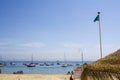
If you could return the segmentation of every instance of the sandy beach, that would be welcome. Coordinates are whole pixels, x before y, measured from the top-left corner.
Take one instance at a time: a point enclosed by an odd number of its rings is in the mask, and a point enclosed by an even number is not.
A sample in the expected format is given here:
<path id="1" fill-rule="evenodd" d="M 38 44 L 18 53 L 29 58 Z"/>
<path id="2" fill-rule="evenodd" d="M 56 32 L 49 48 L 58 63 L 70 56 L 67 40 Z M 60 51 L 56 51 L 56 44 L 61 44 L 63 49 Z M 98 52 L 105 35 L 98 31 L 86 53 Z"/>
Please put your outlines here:
<path id="1" fill-rule="evenodd" d="M 69 80 L 70 76 L 70 75 L 56 74 L 0 74 L 0 80 Z"/>

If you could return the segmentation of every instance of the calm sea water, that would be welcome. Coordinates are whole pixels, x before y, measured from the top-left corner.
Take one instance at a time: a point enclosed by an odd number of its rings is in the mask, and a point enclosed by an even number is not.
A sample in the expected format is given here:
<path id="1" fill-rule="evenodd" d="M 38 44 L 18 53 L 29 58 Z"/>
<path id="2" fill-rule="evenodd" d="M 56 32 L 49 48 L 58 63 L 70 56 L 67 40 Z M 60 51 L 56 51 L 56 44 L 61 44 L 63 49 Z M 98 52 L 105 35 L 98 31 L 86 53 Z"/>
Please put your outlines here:
<path id="1" fill-rule="evenodd" d="M 37 63 L 39 64 L 35 66 L 37 67 L 28 67 L 22 64 L 31 63 L 28 61 L 15 61 L 16 65 L 10 65 L 10 61 L 7 61 L 5 66 L 1 67 L 0 68 L 1 69 L 3 74 L 12 74 L 14 72 L 22 70 L 24 73 L 25 74 L 65 74 L 69 71 L 73 71 L 76 66 L 78 66 L 78 64 L 81 65 L 82 63 L 78 61 L 72 61 L 64 62 L 60 61 L 59 63 L 61 64 L 59 65 L 58 66 L 56 61 L 36 61 L 33 63 Z M 72 66 L 64 67 L 60 67 L 65 63 L 67 64 L 74 65 Z M 39 65 L 44 63 L 50 64 L 54 64 L 53 65 L 47 66 L 43 65 L 45 66 L 41 66 Z M 84 63 L 92 63 L 92 61 L 87 61 Z"/>

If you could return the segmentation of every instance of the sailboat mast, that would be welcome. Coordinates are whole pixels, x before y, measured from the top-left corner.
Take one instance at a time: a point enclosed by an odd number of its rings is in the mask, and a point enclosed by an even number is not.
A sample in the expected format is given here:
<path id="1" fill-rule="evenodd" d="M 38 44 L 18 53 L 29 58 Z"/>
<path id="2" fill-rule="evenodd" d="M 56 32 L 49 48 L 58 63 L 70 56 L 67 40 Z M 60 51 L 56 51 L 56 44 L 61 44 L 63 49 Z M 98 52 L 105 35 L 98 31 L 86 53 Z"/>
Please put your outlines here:
<path id="1" fill-rule="evenodd" d="M 64 52 L 64 60 L 66 64 L 66 56 Z"/>
<path id="2" fill-rule="evenodd" d="M 33 62 L 33 53 L 32 55 L 32 64 Z"/>

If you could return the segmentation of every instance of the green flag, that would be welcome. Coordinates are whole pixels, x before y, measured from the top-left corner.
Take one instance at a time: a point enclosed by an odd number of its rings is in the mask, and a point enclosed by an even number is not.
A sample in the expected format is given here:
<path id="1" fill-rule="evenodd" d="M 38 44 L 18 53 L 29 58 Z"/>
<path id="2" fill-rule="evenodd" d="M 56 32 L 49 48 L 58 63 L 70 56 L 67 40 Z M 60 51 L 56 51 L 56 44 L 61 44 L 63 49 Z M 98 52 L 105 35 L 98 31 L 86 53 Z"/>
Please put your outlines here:
<path id="1" fill-rule="evenodd" d="M 94 20 L 94 22 L 99 21 L 99 16 L 98 14 Z"/>

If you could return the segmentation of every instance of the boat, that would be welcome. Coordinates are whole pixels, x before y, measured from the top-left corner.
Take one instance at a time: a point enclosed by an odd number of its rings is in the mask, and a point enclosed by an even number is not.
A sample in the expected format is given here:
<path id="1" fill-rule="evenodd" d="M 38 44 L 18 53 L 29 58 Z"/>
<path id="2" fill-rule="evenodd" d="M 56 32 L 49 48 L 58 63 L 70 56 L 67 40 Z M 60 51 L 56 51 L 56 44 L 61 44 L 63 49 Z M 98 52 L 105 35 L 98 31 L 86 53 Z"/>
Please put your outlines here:
<path id="1" fill-rule="evenodd" d="M 68 66 L 73 66 L 73 64 L 68 64 Z"/>
<path id="2" fill-rule="evenodd" d="M 5 63 L 2 61 L 2 57 L 0 55 L 0 67 L 3 67 Z"/>
<path id="3" fill-rule="evenodd" d="M 14 62 L 10 62 L 10 65 L 16 65 L 16 63 Z"/>
<path id="4" fill-rule="evenodd" d="M 68 67 L 68 64 L 66 64 L 66 57 L 64 53 L 64 65 L 63 63 L 61 67 Z"/>
<path id="5" fill-rule="evenodd" d="M 76 64 L 76 66 L 79 66 L 81 64 Z"/>
<path id="6" fill-rule="evenodd" d="M 27 67 L 33 67 L 37 66 L 33 63 L 29 63 L 31 64 L 26 64 Z"/>
<path id="7" fill-rule="evenodd" d="M 45 62 L 44 63 L 45 66 L 49 66 L 51 65 Z"/>
<path id="8" fill-rule="evenodd" d="M 57 65 L 60 65 L 60 63 L 58 59 L 57 61 Z"/>
<path id="9" fill-rule="evenodd" d="M 10 62 L 10 65 L 16 65 L 15 59 L 13 57 L 13 61 Z"/>
<path id="10" fill-rule="evenodd" d="M 31 59 L 32 57 L 32 62 L 28 64 L 25 65 L 28 67 L 35 67 L 37 65 L 33 63 L 33 54 L 32 56 Z"/>
<path id="11" fill-rule="evenodd" d="M 1 61 L 0 63 L 0 67 L 3 67 L 4 65 Z"/>
<path id="12" fill-rule="evenodd" d="M 46 64 L 39 64 L 40 66 L 44 66 Z"/>
<path id="13" fill-rule="evenodd" d="M 66 64 L 64 64 L 60 67 L 67 67 L 69 65 Z"/>

